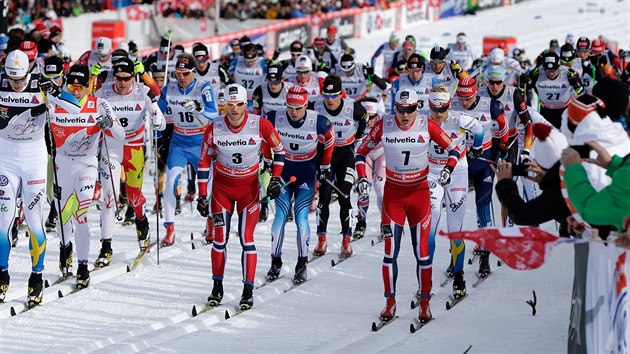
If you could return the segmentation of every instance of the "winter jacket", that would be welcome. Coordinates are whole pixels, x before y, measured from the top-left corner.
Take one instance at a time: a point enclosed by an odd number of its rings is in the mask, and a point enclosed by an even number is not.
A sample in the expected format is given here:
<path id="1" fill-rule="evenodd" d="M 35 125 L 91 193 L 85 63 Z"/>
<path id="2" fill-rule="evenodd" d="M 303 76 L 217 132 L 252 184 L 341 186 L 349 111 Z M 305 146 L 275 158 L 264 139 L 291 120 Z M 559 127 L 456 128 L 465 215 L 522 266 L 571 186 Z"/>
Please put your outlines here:
<path id="1" fill-rule="evenodd" d="M 589 181 L 586 170 L 582 164 L 575 164 L 571 165 L 566 168 L 564 178 L 569 198 L 576 209 L 586 222 L 596 225 L 614 225 L 619 230 L 623 230 L 623 219 L 630 214 L 630 153 L 623 158 L 615 155 L 608 167 L 606 174 L 612 178 L 612 183 L 597 192 Z"/>
<path id="2" fill-rule="evenodd" d="M 535 198 L 527 202 L 522 199 L 517 188 L 516 182 L 512 179 L 503 179 L 497 182 L 495 187 L 498 198 L 507 212 L 511 220 L 518 225 L 537 225 L 554 219 L 562 224 L 560 236 L 567 236 L 566 229 L 566 218 L 571 215 L 562 195 L 560 185 L 559 168 L 560 164 L 559 162 L 549 169 L 539 184 L 542 193 Z"/>

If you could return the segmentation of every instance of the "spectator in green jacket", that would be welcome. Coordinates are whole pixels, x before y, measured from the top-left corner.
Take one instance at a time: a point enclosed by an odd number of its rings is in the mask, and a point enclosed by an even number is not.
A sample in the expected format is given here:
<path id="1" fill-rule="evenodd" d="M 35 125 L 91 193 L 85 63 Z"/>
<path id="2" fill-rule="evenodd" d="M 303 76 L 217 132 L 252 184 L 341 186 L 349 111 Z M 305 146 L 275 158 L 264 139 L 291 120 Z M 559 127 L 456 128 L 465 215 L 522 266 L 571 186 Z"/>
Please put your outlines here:
<path id="1" fill-rule="evenodd" d="M 596 225 L 613 225 L 620 231 L 624 230 L 624 218 L 630 214 L 630 154 L 623 157 L 610 155 L 598 142 L 591 141 L 585 143 L 598 153 L 596 159 L 587 158 L 582 160 L 578 152 L 572 148 L 568 148 L 563 151 L 561 158 L 561 162 L 565 167 L 564 181 L 571 201 L 578 212 L 586 222 Z M 588 179 L 586 171 L 581 163 L 582 161 L 594 164 L 607 170 L 606 174 L 612 178 L 612 183 L 597 192 L 591 185 Z"/>

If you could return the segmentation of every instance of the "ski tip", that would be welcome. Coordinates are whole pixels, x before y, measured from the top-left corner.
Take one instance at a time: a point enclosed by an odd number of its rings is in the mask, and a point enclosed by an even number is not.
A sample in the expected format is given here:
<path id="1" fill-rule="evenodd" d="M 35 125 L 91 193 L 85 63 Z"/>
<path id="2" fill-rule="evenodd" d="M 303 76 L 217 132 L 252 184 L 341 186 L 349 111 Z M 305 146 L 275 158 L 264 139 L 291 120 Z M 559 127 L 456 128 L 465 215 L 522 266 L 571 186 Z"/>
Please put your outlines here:
<path id="1" fill-rule="evenodd" d="M 473 263 L 471 258 L 468 259 L 468 264 L 471 265 L 473 264 L 471 263 Z"/>
<path id="2" fill-rule="evenodd" d="M 44 287 L 47 288 L 51 285 L 50 284 L 48 280 L 45 280 L 44 283 Z"/>
<path id="3" fill-rule="evenodd" d="M 371 329 L 373 332 L 377 332 L 378 330 L 376 322 L 372 322 Z"/>
<path id="4" fill-rule="evenodd" d="M 447 300 L 445 305 L 446 309 L 446 310 L 450 310 L 452 307 L 451 305 Z"/>
<path id="5" fill-rule="evenodd" d="M 230 319 L 231 316 L 230 315 L 228 310 L 226 310 L 225 313 L 225 318 L 226 320 Z"/>
<path id="6" fill-rule="evenodd" d="M 192 240 L 194 239 L 194 235 L 193 232 L 191 232 L 190 237 L 191 241 Z"/>
<path id="7" fill-rule="evenodd" d="M 196 305 L 193 305 L 192 310 L 192 317 L 196 317 L 198 314 L 196 307 Z"/>
<path id="8" fill-rule="evenodd" d="M 334 267 L 335 267 L 336 264 L 334 260 L 331 260 L 331 266 Z"/>
<path id="9" fill-rule="evenodd" d="M 410 333 L 412 333 L 412 334 L 416 332 L 416 328 L 415 328 L 414 324 L 410 324 L 409 330 L 410 328 Z"/>
<path id="10" fill-rule="evenodd" d="M 502 266 L 502 264 L 501 260 L 497 260 L 497 266 Z"/>
<path id="11" fill-rule="evenodd" d="M 416 308 L 416 302 L 412 300 L 410 304 L 410 307 L 412 310 Z"/>
<path id="12" fill-rule="evenodd" d="M 375 244 L 374 240 L 371 240 L 371 246 L 373 247 Z"/>
<path id="13" fill-rule="evenodd" d="M 57 294 L 58 296 L 58 298 L 63 298 L 64 296 L 61 290 L 58 290 Z"/>
<path id="14" fill-rule="evenodd" d="M 127 273 L 131 272 L 131 267 L 128 265 L 127 264 L 126 271 Z"/>
<path id="15" fill-rule="evenodd" d="M 191 243 L 191 247 L 193 251 L 194 250 L 196 249 L 194 243 Z"/>
<path id="16" fill-rule="evenodd" d="M 11 307 L 10 310 L 10 315 L 13 316 L 11 317 L 16 316 L 16 312 L 14 307 Z"/>

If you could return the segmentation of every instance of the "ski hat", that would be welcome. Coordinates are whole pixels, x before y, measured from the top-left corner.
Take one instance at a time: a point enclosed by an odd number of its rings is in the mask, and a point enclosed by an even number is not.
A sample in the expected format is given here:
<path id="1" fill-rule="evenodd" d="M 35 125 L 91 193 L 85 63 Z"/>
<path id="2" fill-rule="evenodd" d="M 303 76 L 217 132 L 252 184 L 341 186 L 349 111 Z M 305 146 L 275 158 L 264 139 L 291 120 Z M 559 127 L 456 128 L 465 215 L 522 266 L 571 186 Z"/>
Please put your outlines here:
<path id="1" fill-rule="evenodd" d="M 338 76 L 334 75 L 330 75 L 325 78 L 323 83 L 322 86 L 322 94 L 341 94 L 342 92 L 342 85 L 341 80 Z"/>
<path id="2" fill-rule="evenodd" d="M 209 53 L 208 49 L 203 43 L 199 42 L 198 42 L 193 45 L 192 50 L 192 55 L 196 58 L 201 57 L 205 57 L 203 58 L 209 57 Z"/>
<path id="3" fill-rule="evenodd" d="M 247 93 L 246 89 L 242 86 L 238 84 L 230 84 L 224 89 L 225 101 L 228 102 L 247 102 Z"/>
<path id="4" fill-rule="evenodd" d="M 577 49 L 590 49 L 591 43 L 588 37 L 582 36 L 578 39 L 576 46 Z"/>
<path id="5" fill-rule="evenodd" d="M 566 137 L 561 132 L 549 125 L 542 123 L 536 123 L 533 127 L 533 133 L 536 138 L 532 147 L 532 154 L 535 161 L 543 168 L 547 170 L 554 166 L 560 159 L 563 150 L 569 146 Z"/>
<path id="6" fill-rule="evenodd" d="M 29 58 L 25 53 L 20 50 L 14 50 L 8 54 L 5 60 L 4 69 L 5 73 L 10 76 L 15 77 L 24 77 L 28 74 L 29 66 Z"/>
<path id="7" fill-rule="evenodd" d="M 451 102 L 451 98 L 450 93 L 446 92 L 430 92 L 429 97 L 429 104 L 431 109 L 443 110 L 444 109 L 449 107 Z"/>
<path id="8" fill-rule="evenodd" d="M 50 40 L 43 38 L 37 43 L 37 51 L 43 56 L 45 56 L 49 51 L 53 49 L 53 44 Z"/>
<path id="9" fill-rule="evenodd" d="M 398 33 L 396 31 L 392 31 L 389 38 L 389 42 L 394 42 L 398 43 L 400 40 Z"/>
<path id="10" fill-rule="evenodd" d="M 273 64 L 268 67 L 268 70 L 266 76 L 266 80 L 273 83 L 277 83 L 283 80 L 283 69 L 281 65 L 279 64 Z"/>
<path id="11" fill-rule="evenodd" d="M 576 56 L 575 51 L 573 47 L 570 43 L 566 43 L 560 47 L 560 57 L 562 61 L 566 62 L 570 62 L 574 60 Z"/>
<path id="12" fill-rule="evenodd" d="M 477 85 L 474 79 L 469 77 L 459 79 L 458 86 L 456 92 L 457 97 L 465 98 L 469 98 L 474 96 L 477 92 Z"/>
<path id="13" fill-rule="evenodd" d="M 402 47 L 404 48 L 407 47 L 415 48 L 415 46 L 414 42 L 413 42 L 409 40 L 405 40 L 403 43 Z"/>
<path id="14" fill-rule="evenodd" d="M 110 38 L 104 37 L 98 37 L 95 43 L 94 50 L 96 54 L 103 57 L 109 55 L 112 50 L 112 42 Z"/>
<path id="15" fill-rule="evenodd" d="M 119 48 L 118 48 L 112 51 L 111 59 L 112 64 L 113 63 L 121 59 L 122 58 L 129 58 L 129 55 L 127 51 L 123 49 Z"/>
<path id="16" fill-rule="evenodd" d="M 165 78 L 165 69 L 164 64 L 160 65 L 156 63 L 151 64 L 149 69 L 153 78 Z"/>
<path id="17" fill-rule="evenodd" d="M 52 56 L 45 59 L 44 61 L 43 74 L 50 76 L 55 76 L 63 74 L 64 66 L 64 61 L 60 57 L 56 56 Z"/>
<path id="18" fill-rule="evenodd" d="M 196 67 L 194 60 L 193 60 L 188 56 L 180 56 L 177 61 L 176 64 L 176 69 L 181 69 L 194 70 Z"/>
<path id="19" fill-rule="evenodd" d="M 417 94 L 414 90 L 404 89 L 397 92 L 395 98 L 395 103 L 396 105 L 407 106 L 417 105 L 418 103 L 418 96 Z"/>
<path id="20" fill-rule="evenodd" d="M 349 72 L 353 70 L 355 67 L 354 57 L 350 54 L 346 53 L 341 56 L 339 63 L 340 68 L 345 72 Z"/>
<path id="21" fill-rule="evenodd" d="M 491 63 L 496 64 L 500 64 L 504 62 L 505 56 L 503 49 L 499 48 L 493 48 L 490 52 L 488 56 L 489 59 Z"/>
<path id="22" fill-rule="evenodd" d="M 415 53 L 411 55 L 410 55 L 409 59 L 408 59 L 406 64 L 408 69 L 417 69 L 419 68 L 424 70 L 425 66 L 425 61 L 423 57 L 416 53 Z"/>
<path id="23" fill-rule="evenodd" d="M 240 46 L 243 47 L 247 45 L 248 44 L 252 43 L 250 37 L 249 37 L 245 35 L 241 37 L 239 41 Z"/>
<path id="24" fill-rule="evenodd" d="M 566 36 L 565 39 L 565 43 L 567 43 L 571 44 L 572 48 L 575 44 L 575 35 L 573 33 L 569 32 Z"/>
<path id="25" fill-rule="evenodd" d="M 485 76 L 488 81 L 505 81 L 506 75 L 507 73 L 505 68 L 501 65 L 491 65 L 486 69 Z"/>
<path id="26" fill-rule="evenodd" d="M 512 56 L 515 58 L 519 58 L 523 53 L 523 50 L 519 48 L 514 48 L 512 52 Z"/>
<path id="27" fill-rule="evenodd" d="M 293 42 L 292 41 L 290 48 L 290 53 L 296 53 L 301 54 L 303 51 L 303 43 L 297 40 Z"/>
<path id="28" fill-rule="evenodd" d="M 332 24 L 327 27 L 327 34 L 334 35 L 338 34 L 337 33 L 337 27 L 333 24 Z"/>
<path id="29" fill-rule="evenodd" d="M 294 107 L 299 106 L 305 106 L 308 102 L 308 96 L 307 92 L 303 87 L 297 86 L 292 86 L 287 93 L 286 100 L 286 104 Z"/>
<path id="30" fill-rule="evenodd" d="M 170 47 L 169 43 L 169 39 L 166 37 L 161 37 L 160 43 L 159 52 L 165 55 L 169 52 L 169 47 Z"/>
<path id="31" fill-rule="evenodd" d="M 251 43 L 247 43 L 243 48 L 243 56 L 246 61 L 251 61 L 256 59 L 257 57 L 257 48 L 255 44 Z"/>
<path id="32" fill-rule="evenodd" d="M 622 115 L 627 112 L 629 102 L 628 89 L 629 91 L 628 83 L 606 77 L 598 80 L 593 89 L 591 94 L 601 99 L 605 105 L 605 110 L 606 114 L 611 120 L 615 121 Z"/>
<path id="33" fill-rule="evenodd" d="M 377 102 L 367 101 L 361 101 L 361 104 L 365 109 L 369 116 L 376 115 L 378 112 L 378 104 Z"/>
<path id="34" fill-rule="evenodd" d="M 549 47 L 552 48 L 557 48 L 559 47 L 559 43 L 557 39 L 552 39 L 551 41 L 550 39 Z"/>
<path id="35" fill-rule="evenodd" d="M 602 40 L 598 39 L 594 39 L 591 44 L 591 50 L 592 54 L 600 54 L 604 52 L 604 44 Z"/>
<path id="36" fill-rule="evenodd" d="M 445 60 L 446 57 L 448 53 L 448 50 L 443 48 L 438 45 L 437 45 L 431 49 L 430 55 L 430 59 L 433 60 Z"/>
<path id="37" fill-rule="evenodd" d="M 590 94 L 586 93 L 580 95 L 576 97 L 572 97 L 567 108 L 567 117 L 570 122 L 574 124 L 578 124 L 589 114 L 599 109 L 600 110 L 605 109 L 605 104 L 598 98 Z"/>
<path id="38" fill-rule="evenodd" d="M 324 46 L 326 45 L 325 40 L 323 37 L 316 37 L 315 39 L 314 37 L 313 45 L 316 46 Z"/>
<path id="39" fill-rule="evenodd" d="M 295 68 L 299 70 L 300 69 L 305 69 L 312 70 L 312 62 L 310 58 L 306 55 L 300 55 L 296 60 L 295 64 Z"/>
<path id="40" fill-rule="evenodd" d="M 113 64 L 113 69 L 114 75 L 121 72 L 131 74 L 133 77 L 134 73 L 134 64 L 132 60 L 124 57 L 119 59 Z"/>
<path id="41" fill-rule="evenodd" d="M 551 51 L 547 51 L 547 52 L 543 54 L 542 61 L 542 65 L 545 70 L 555 70 L 559 68 L 560 64 L 560 58 L 556 53 Z"/>
<path id="42" fill-rule="evenodd" d="M 67 78 L 67 84 L 82 85 L 80 86 L 89 87 L 89 71 L 87 66 L 82 64 L 76 64 L 69 68 L 66 76 Z"/>
<path id="43" fill-rule="evenodd" d="M 461 32 L 457 34 L 456 38 L 456 42 L 459 44 L 465 44 L 466 42 L 467 37 L 465 33 L 463 32 Z"/>
<path id="44" fill-rule="evenodd" d="M 61 29 L 57 26 L 55 25 L 50 28 L 50 32 L 49 39 L 54 37 L 62 33 Z"/>
<path id="45" fill-rule="evenodd" d="M 19 49 L 27 55 L 29 60 L 31 59 L 35 59 L 37 56 L 38 52 L 37 48 L 37 44 L 34 42 L 29 40 L 25 40 L 20 43 L 19 48 Z"/>

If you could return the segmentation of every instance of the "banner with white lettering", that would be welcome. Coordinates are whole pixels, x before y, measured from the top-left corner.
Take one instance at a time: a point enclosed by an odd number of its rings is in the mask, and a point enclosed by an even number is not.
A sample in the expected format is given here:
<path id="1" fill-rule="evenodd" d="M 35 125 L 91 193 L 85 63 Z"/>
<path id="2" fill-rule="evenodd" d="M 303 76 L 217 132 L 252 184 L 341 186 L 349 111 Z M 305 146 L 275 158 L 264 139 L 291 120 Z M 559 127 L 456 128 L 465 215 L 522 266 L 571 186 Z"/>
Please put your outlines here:
<path id="1" fill-rule="evenodd" d="M 401 28 L 405 29 L 410 27 L 417 26 L 421 24 L 428 23 L 431 19 L 431 15 L 430 10 L 429 1 L 425 0 L 406 0 L 402 10 Z"/>
<path id="2" fill-rule="evenodd" d="M 304 44 L 311 42 L 310 33 L 311 33 L 311 29 L 309 24 L 302 24 L 294 27 L 290 27 L 282 29 L 276 31 L 276 50 L 281 52 L 288 51 L 292 42 L 299 41 Z"/>
<path id="3" fill-rule="evenodd" d="M 320 37 L 326 37 L 327 30 L 326 29 L 329 25 L 334 24 L 337 28 L 337 36 L 344 39 L 353 38 L 355 33 L 355 15 L 347 15 L 349 16 L 344 16 L 326 19 L 322 23 L 320 29 Z"/>
<path id="4" fill-rule="evenodd" d="M 364 13 L 361 17 L 361 37 L 367 36 L 388 34 L 395 30 L 396 22 L 396 15 L 397 9 L 387 9 L 389 10 L 370 12 Z"/>

